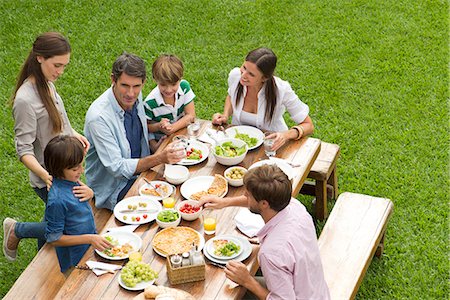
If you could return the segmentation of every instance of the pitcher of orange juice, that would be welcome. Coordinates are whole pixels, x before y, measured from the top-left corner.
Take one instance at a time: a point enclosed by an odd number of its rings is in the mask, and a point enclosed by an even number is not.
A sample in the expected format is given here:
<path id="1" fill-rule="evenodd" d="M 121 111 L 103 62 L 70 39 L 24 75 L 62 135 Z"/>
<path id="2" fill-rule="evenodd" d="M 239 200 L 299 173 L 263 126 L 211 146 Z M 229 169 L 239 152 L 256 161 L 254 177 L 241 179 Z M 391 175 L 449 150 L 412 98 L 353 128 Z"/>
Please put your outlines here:
<path id="1" fill-rule="evenodd" d="M 216 229 L 216 223 L 217 225 L 216 216 L 216 212 L 213 210 L 205 210 L 202 215 L 203 223 L 204 233 L 210 235 L 215 233 Z"/>

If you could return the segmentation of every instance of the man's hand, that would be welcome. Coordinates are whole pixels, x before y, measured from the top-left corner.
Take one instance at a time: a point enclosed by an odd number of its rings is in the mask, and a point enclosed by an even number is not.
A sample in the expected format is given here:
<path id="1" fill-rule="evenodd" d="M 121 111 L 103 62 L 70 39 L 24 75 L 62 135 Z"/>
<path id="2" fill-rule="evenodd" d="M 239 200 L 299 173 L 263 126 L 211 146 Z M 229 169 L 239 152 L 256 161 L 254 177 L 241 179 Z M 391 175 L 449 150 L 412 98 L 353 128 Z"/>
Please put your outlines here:
<path id="1" fill-rule="evenodd" d="M 204 195 L 199 201 L 199 206 L 204 206 L 204 208 L 216 209 L 220 209 L 226 206 L 225 203 L 224 199 L 217 196 L 211 195 Z"/>
<path id="2" fill-rule="evenodd" d="M 172 164 L 176 163 L 180 161 L 186 157 L 186 151 L 184 147 L 180 147 L 177 145 L 181 144 L 177 141 L 176 141 L 169 144 L 168 145 L 162 153 L 164 158 L 165 162 Z"/>
<path id="3" fill-rule="evenodd" d="M 246 287 L 252 282 L 253 278 L 251 274 L 249 272 L 245 264 L 235 261 L 231 260 L 226 264 L 226 268 L 224 270 L 225 273 L 227 278 L 240 285 Z"/>

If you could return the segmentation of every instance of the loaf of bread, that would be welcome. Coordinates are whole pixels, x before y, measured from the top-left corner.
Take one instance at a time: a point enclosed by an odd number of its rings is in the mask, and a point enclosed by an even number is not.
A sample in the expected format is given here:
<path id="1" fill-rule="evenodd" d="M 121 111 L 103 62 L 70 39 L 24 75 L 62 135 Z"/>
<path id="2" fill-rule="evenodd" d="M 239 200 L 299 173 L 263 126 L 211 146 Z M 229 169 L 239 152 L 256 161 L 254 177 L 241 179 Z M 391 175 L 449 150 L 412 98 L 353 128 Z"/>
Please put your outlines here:
<path id="1" fill-rule="evenodd" d="M 143 294 L 144 297 L 139 297 L 139 299 L 154 299 L 159 295 L 171 295 L 176 300 L 195 300 L 193 296 L 187 292 L 178 289 L 161 286 L 158 286 L 152 285 L 146 288 L 145 288 L 144 292 L 139 295 L 137 296 L 142 296 L 142 294 Z"/>

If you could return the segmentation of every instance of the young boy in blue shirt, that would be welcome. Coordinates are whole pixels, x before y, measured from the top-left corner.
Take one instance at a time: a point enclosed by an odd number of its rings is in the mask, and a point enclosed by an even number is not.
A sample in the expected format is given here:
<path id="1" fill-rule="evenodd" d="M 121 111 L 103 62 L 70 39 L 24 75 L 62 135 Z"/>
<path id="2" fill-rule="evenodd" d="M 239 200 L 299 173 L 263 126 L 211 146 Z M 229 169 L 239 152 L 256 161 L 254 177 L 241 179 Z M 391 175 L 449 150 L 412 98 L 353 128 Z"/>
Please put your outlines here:
<path id="1" fill-rule="evenodd" d="M 47 222 L 46 233 L 46 240 L 55 247 L 61 270 L 64 274 L 70 267 L 77 265 L 80 260 L 90 245 L 101 251 L 112 246 L 104 237 L 97 234 L 92 210 L 88 201 L 83 202 L 73 194 L 74 187 L 81 185 L 80 178 L 84 170 L 82 163 L 84 158 L 84 148 L 80 141 L 73 137 L 65 135 L 60 135 L 52 139 L 45 148 L 44 155 L 44 160 L 46 168 L 49 173 L 53 178 L 52 185 L 48 194 L 48 200 L 45 213 L 45 218 Z"/>

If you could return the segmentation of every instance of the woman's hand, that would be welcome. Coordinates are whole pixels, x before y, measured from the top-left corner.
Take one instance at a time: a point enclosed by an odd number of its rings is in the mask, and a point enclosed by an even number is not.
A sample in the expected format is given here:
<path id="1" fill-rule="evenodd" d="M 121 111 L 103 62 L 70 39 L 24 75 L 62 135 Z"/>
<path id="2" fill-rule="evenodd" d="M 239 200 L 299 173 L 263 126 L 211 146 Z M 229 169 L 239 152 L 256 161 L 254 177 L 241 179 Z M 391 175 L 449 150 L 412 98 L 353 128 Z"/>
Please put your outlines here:
<path id="1" fill-rule="evenodd" d="M 77 182 L 81 185 L 73 187 L 73 193 L 75 196 L 76 197 L 80 199 L 80 202 L 86 201 L 92 199 L 94 195 L 94 193 L 92 189 L 91 188 L 80 181 Z"/>
<path id="2" fill-rule="evenodd" d="M 86 154 L 90 147 L 90 144 L 86 137 L 85 137 L 82 135 L 74 131 L 74 135 L 83 145 L 85 154 Z"/>
<path id="3" fill-rule="evenodd" d="M 108 248 L 110 248 L 114 245 L 111 245 L 104 237 L 97 234 L 92 234 L 91 236 L 91 240 L 90 244 L 96 249 L 100 251 L 103 251 Z"/>
<path id="4" fill-rule="evenodd" d="M 49 191 L 52 185 L 52 179 L 53 179 L 51 175 L 47 172 L 46 173 L 44 176 L 40 177 L 45 183 L 47 188 L 47 191 Z"/>
<path id="5" fill-rule="evenodd" d="M 272 150 L 275 151 L 282 147 L 290 138 L 289 139 L 289 135 L 288 131 L 284 132 L 275 132 L 265 137 L 273 140 L 274 138 L 274 142 L 272 146 Z"/>
<path id="6" fill-rule="evenodd" d="M 216 125 L 220 125 L 227 124 L 228 120 L 228 118 L 227 116 L 220 113 L 215 113 L 212 118 L 212 124 Z"/>

